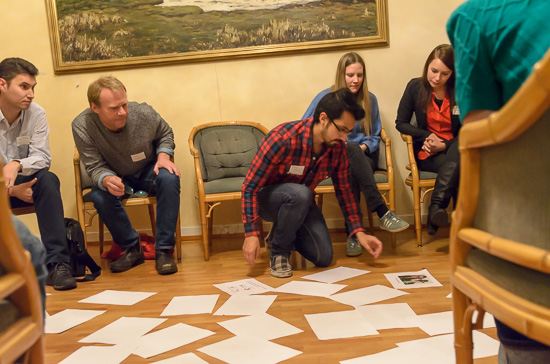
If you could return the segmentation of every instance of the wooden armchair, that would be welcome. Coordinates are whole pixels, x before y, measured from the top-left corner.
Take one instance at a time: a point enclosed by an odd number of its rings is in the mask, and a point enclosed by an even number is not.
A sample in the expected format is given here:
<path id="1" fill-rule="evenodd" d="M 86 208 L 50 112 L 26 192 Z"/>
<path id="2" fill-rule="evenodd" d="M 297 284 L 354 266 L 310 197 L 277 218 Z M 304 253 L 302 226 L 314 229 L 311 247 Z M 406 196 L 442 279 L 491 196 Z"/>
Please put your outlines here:
<path id="1" fill-rule="evenodd" d="M 268 129 L 258 123 L 239 121 L 213 122 L 197 126 L 192 129 L 188 139 L 190 151 L 194 159 L 197 188 L 197 196 L 199 203 L 203 244 L 204 248 L 204 259 L 208 261 L 212 244 L 213 209 L 224 201 L 235 200 L 240 200 L 243 181 Z"/>
<path id="2" fill-rule="evenodd" d="M 479 328 L 484 311 L 494 315 L 497 319 L 513 329 L 537 341 L 550 345 L 550 191 L 548 184 L 550 173 L 550 70 L 550 51 L 535 67 L 532 74 L 503 108 L 483 120 L 464 125 L 461 131 L 459 145 L 461 153 L 460 192 L 452 220 L 450 244 L 451 274 L 455 335 L 456 363 L 472 363 L 472 328 Z M 473 311 L 481 312 L 476 323 L 472 324 Z"/>
<path id="3" fill-rule="evenodd" d="M 0 223 L 1 227 L 0 234 L 0 307 L 1 324 L 0 333 L 0 364 L 12 363 L 24 354 L 25 363 L 44 363 L 43 324 L 43 309 L 37 279 L 29 256 L 23 248 L 20 242 L 13 225 L 1 166 L 0 167 Z"/>
<path id="4" fill-rule="evenodd" d="M 377 186 L 389 209 L 395 212 L 395 198 L 394 175 L 391 148 L 391 140 L 387 135 L 383 127 L 381 130 L 381 141 L 384 145 L 384 151 L 381 155 L 386 166 L 386 170 L 380 169 L 375 171 L 374 175 Z M 329 178 L 320 183 L 316 188 L 315 191 L 317 195 L 317 203 L 320 209 L 322 209 L 323 199 L 323 195 L 329 193 L 334 193 L 334 188 L 332 184 L 332 180 Z M 372 213 L 369 208 L 367 212 L 371 234 L 374 234 L 373 218 Z M 392 247 L 396 248 L 396 233 L 392 233 Z"/>
<path id="5" fill-rule="evenodd" d="M 84 236 L 87 242 L 86 228 L 92 226 L 92 221 L 97 212 L 91 199 L 91 190 L 93 185 L 91 177 L 87 173 L 83 164 L 80 160 L 77 148 L 75 146 L 73 159 L 73 163 L 75 178 L 75 187 L 77 207 L 78 220 L 84 233 Z M 156 224 L 155 211 L 156 199 L 153 195 L 146 197 L 133 197 L 122 199 L 122 205 L 126 208 L 133 206 L 147 206 L 153 235 L 156 235 Z M 176 236 L 176 244 L 175 244 L 177 260 L 181 262 L 181 235 L 180 214 L 178 213 Z M 104 225 L 98 215 L 99 223 L 99 233 L 100 253 L 102 253 L 104 248 Z"/>
<path id="6" fill-rule="evenodd" d="M 422 234 L 421 211 L 421 204 L 425 202 L 426 195 L 434 189 L 437 173 L 422 171 L 418 168 L 413 147 L 413 138 L 409 135 L 401 134 L 402 140 L 406 142 L 409 162 L 406 166 L 410 173 L 405 180 L 405 184 L 411 188 L 413 194 L 415 227 L 417 242 L 418 246 L 422 247 Z"/>

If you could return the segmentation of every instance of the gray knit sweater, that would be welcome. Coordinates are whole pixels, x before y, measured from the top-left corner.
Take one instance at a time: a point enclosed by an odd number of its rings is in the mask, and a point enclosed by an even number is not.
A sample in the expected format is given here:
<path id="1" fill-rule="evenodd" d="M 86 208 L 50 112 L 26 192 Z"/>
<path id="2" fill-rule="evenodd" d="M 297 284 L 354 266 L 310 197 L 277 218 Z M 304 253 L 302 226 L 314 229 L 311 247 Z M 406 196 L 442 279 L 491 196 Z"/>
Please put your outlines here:
<path id="1" fill-rule="evenodd" d="M 175 146 L 172 129 L 152 107 L 145 103 L 128 102 L 128 113 L 126 125 L 122 131 L 116 133 L 109 130 L 102 124 L 97 114 L 89 108 L 76 117 L 72 123 L 73 136 L 82 161 L 94 184 L 103 190 L 102 181 L 105 176 L 112 175 L 123 177 L 135 174 L 157 159 L 157 154 L 163 152 L 173 156 Z"/>

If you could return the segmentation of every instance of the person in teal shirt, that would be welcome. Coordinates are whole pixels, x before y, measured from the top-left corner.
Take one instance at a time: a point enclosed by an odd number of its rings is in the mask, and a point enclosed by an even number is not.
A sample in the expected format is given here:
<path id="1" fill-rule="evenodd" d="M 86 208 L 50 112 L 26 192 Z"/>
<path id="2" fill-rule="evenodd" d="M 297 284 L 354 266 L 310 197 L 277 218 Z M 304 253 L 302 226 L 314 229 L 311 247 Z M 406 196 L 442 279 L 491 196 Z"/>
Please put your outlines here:
<path id="1" fill-rule="evenodd" d="M 471 0 L 466 2 L 453 12 L 447 24 L 448 35 L 455 51 L 456 99 L 460 109 L 462 123 L 473 122 L 486 117 L 492 112 L 500 109 L 515 93 L 531 73 L 533 65 L 543 57 L 550 47 L 550 1 L 546 0 Z M 522 363 L 520 364 L 550 363 L 550 348 L 519 333 L 495 319 L 501 346 L 499 352 L 499 364 Z"/>

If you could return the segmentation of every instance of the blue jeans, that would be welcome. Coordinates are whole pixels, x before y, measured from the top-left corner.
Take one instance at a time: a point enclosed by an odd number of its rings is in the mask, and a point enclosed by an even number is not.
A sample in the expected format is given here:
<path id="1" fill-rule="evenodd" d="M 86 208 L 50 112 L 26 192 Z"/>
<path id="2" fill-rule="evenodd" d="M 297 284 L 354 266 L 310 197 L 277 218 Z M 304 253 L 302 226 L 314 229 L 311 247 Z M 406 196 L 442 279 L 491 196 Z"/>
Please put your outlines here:
<path id="1" fill-rule="evenodd" d="M 123 177 L 124 184 L 131 187 L 136 191 L 141 190 L 146 192 L 150 195 L 156 196 L 157 202 L 156 234 L 155 249 L 172 249 L 175 245 L 175 234 L 179 210 L 180 200 L 180 181 L 179 177 L 162 168 L 156 176 L 153 170 L 154 162 L 136 175 Z M 94 186 L 91 196 L 95 207 L 100 217 L 109 230 L 115 243 L 119 245 L 123 251 L 139 243 L 139 234 L 132 226 L 126 211 L 121 203 L 121 197 L 115 196 Z"/>
<path id="2" fill-rule="evenodd" d="M 42 306 L 45 311 L 45 285 L 48 272 L 45 265 L 45 257 L 46 255 L 44 247 L 41 241 L 36 236 L 32 235 L 26 226 L 16 217 L 12 215 L 12 219 L 15 229 L 23 248 L 29 252 L 31 256 L 31 262 L 34 268 L 36 274 L 41 297 Z"/>
<path id="3" fill-rule="evenodd" d="M 283 183 L 263 187 L 260 191 L 258 197 L 261 219 L 275 223 L 270 240 L 272 246 L 271 254 L 289 256 L 291 251 L 295 250 L 317 266 L 325 267 L 331 263 L 333 255 L 332 242 L 326 223 L 321 211 L 315 203 L 313 192 L 307 187 L 299 184 L 289 183 Z"/>
<path id="4" fill-rule="evenodd" d="M 34 204 L 27 203 L 15 197 L 10 197 L 10 205 L 14 208 L 34 205 L 41 238 L 46 250 L 46 263 L 51 264 L 60 262 L 69 263 L 70 259 L 66 238 L 63 206 L 60 191 L 60 183 L 58 177 L 53 173 L 45 169 L 43 169 L 32 175 L 28 176 L 17 175 L 15 185 L 30 181 L 36 177 L 38 181 L 32 186 L 33 194 Z"/>

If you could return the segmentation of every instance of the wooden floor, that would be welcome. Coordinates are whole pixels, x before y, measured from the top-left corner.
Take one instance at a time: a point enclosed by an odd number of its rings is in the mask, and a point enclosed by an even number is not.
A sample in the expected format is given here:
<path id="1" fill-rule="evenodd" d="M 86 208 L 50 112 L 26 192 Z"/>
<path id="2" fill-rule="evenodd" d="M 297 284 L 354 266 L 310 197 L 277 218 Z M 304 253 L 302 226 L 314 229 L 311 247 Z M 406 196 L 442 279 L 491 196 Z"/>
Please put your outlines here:
<path id="1" fill-rule="evenodd" d="M 212 256 L 208 262 L 203 261 L 202 245 L 198 242 L 184 242 L 183 247 L 183 259 L 177 274 L 170 276 L 158 276 L 152 260 L 125 273 L 113 274 L 108 270 L 108 261 L 100 260 L 103 272 L 96 282 L 78 283 L 78 289 L 65 292 L 54 291 L 52 287 L 48 287 L 47 310 L 50 316 L 66 308 L 107 310 L 106 313 L 61 334 L 46 334 L 46 363 L 58 363 L 84 344 L 77 343 L 82 338 L 123 316 L 158 317 L 173 296 L 211 294 L 221 294 L 214 311 L 226 301 L 229 296 L 212 285 L 251 277 L 273 287 L 321 270 L 308 264 L 304 266 L 299 258 L 293 262 L 294 276 L 289 279 L 274 278 L 269 274 L 268 255 L 263 247 L 261 251 L 261 258 L 254 268 L 250 269 L 243 260 L 241 251 L 242 237 L 226 239 L 220 238 L 214 240 Z M 344 291 L 378 284 L 390 286 L 383 274 L 407 271 L 415 271 L 427 268 L 444 287 L 409 290 L 410 294 L 381 302 L 386 303 L 407 302 L 418 315 L 451 310 L 451 300 L 445 297 L 450 293 L 449 274 L 448 229 L 441 231 L 433 238 L 426 235 L 422 249 L 416 246 L 413 229 L 398 234 L 397 249 L 392 250 L 389 233 L 377 231 L 376 235 L 384 242 L 384 253 L 375 261 L 365 253 L 360 257 L 350 258 L 345 256 L 345 236 L 340 233 L 333 233 L 335 255 L 332 267 L 343 266 L 371 271 L 372 273 L 337 283 L 349 285 Z M 301 329 L 303 333 L 277 339 L 273 342 L 304 352 L 284 363 L 333 363 L 394 348 L 398 342 L 430 337 L 418 328 L 381 330 L 379 335 L 356 338 L 319 341 L 305 319 L 304 314 L 350 310 L 349 306 L 324 298 L 286 294 L 279 294 L 268 313 Z M 172 326 L 179 322 L 214 331 L 214 335 L 147 360 L 133 354 L 123 363 L 140 363 L 153 362 L 189 352 L 193 352 L 210 363 L 222 363 L 196 349 L 234 336 L 215 322 L 236 318 L 232 316 L 215 316 L 207 314 L 171 317 L 156 329 Z M 158 292 L 157 294 L 133 306 L 98 305 L 77 303 L 82 299 L 107 289 Z M 476 364 L 497 363 L 497 356 L 475 360 Z M 99 263 L 98 247 L 93 245 L 88 248 Z M 496 329 L 485 329 L 485 333 L 496 339 Z"/>

